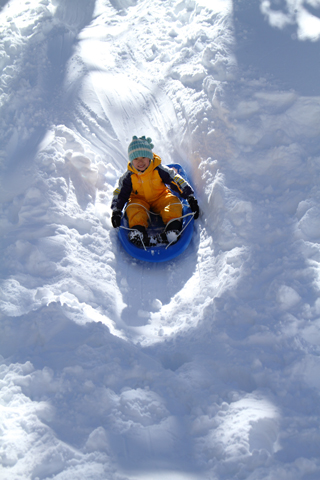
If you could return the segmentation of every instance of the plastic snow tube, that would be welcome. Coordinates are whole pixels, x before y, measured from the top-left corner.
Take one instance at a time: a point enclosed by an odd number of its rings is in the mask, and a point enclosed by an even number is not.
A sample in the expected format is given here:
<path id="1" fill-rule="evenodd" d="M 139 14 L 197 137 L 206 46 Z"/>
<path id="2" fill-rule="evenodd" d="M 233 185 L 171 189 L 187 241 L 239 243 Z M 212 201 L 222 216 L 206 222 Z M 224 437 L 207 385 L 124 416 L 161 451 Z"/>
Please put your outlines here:
<path id="1" fill-rule="evenodd" d="M 130 242 L 128 238 L 128 224 L 126 216 L 124 215 L 121 222 L 121 227 L 119 228 L 118 235 L 121 243 L 126 252 L 136 259 L 148 262 L 158 263 L 167 261 L 172 259 L 183 253 L 189 245 L 192 238 L 194 227 L 194 219 L 191 210 L 187 201 L 179 196 L 176 192 L 172 192 L 181 200 L 183 207 L 182 232 L 177 242 L 171 245 L 160 244 L 155 246 L 150 246 L 145 249 L 137 247 Z M 159 216 L 156 216 L 148 227 L 148 233 L 152 233 L 164 229 L 164 225 Z M 183 168 L 178 164 L 171 164 L 167 167 L 174 168 L 177 172 L 177 173 L 190 183 Z"/>

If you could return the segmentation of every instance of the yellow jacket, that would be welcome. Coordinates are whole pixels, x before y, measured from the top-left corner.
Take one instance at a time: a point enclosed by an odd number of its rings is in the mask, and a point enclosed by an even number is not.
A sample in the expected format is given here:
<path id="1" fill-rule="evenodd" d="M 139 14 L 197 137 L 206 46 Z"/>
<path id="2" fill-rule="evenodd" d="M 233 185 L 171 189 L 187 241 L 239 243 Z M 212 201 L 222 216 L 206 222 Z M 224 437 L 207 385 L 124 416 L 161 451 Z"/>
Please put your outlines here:
<path id="1" fill-rule="evenodd" d="M 157 200 L 161 196 L 166 194 L 169 190 L 165 184 L 160 176 L 159 171 L 156 167 L 158 167 L 161 163 L 161 158 L 155 154 L 153 160 L 150 161 L 150 165 L 144 172 L 140 172 L 135 169 L 131 163 L 128 164 L 128 170 L 134 174 L 131 177 L 132 187 L 132 191 L 130 197 L 130 202 L 139 202 L 139 200 L 145 200 L 150 204 Z"/>
<path id="2" fill-rule="evenodd" d="M 161 164 L 161 158 L 157 155 L 153 153 L 153 158 L 150 162 L 149 167 L 143 172 L 137 171 L 129 161 L 128 165 L 128 169 L 119 180 L 119 183 L 113 194 L 113 198 L 111 206 L 112 210 L 122 210 L 124 206 L 130 198 L 130 202 L 136 201 L 138 204 L 140 200 L 150 203 L 157 201 L 162 196 L 170 192 L 169 186 L 174 191 L 178 192 L 183 198 L 187 198 L 194 193 L 190 185 L 173 169 Z"/>

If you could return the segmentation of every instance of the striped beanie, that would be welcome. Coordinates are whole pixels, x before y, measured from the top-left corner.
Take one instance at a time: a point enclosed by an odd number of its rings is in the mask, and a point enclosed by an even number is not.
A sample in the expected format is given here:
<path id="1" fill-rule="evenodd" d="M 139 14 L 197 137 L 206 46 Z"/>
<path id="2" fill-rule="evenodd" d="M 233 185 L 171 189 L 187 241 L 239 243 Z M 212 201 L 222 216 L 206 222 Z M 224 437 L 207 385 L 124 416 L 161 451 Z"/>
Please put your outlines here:
<path id="1" fill-rule="evenodd" d="M 137 136 L 133 136 L 131 143 L 129 145 L 128 150 L 128 154 L 130 162 L 132 162 L 135 158 L 142 157 L 146 157 L 152 159 L 153 159 L 153 154 L 152 149 L 154 146 L 152 143 L 152 139 L 149 137 L 147 138 L 144 136 L 137 138 Z"/>

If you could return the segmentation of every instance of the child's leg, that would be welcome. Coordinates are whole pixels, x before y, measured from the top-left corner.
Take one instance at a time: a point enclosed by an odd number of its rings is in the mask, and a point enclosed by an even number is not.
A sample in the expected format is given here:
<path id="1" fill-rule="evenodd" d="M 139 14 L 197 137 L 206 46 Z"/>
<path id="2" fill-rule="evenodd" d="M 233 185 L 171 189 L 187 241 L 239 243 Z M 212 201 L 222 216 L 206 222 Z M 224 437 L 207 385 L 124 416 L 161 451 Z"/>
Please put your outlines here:
<path id="1" fill-rule="evenodd" d="M 126 209 L 126 212 L 128 219 L 130 229 L 137 225 L 145 226 L 143 227 L 148 228 L 148 213 L 150 209 L 150 205 L 146 202 L 142 201 L 139 198 L 139 201 L 130 201 Z"/>
<path id="2" fill-rule="evenodd" d="M 166 194 L 160 197 L 157 201 L 152 203 L 152 208 L 155 212 L 160 214 L 165 225 L 171 220 L 179 218 L 182 216 L 182 205 L 179 199 L 174 195 L 170 192 L 167 192 Z"/>

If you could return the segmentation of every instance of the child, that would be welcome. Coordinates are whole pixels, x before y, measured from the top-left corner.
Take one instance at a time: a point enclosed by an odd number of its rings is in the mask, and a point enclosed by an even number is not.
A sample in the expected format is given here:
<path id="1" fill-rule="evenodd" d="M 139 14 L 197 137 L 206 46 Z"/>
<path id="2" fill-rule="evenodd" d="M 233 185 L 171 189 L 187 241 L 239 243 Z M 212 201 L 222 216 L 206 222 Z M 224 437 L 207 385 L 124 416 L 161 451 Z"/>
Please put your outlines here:
<path id="1" fill-rule="evenodd" d="M 119 180 L 118 186 L 114 192 L 111 207 L 113 212 L 111 220 L 114 228 L 120 227 L 123 206 L 127 203 L 126 213 L 131 230 L 128 236 L 129 240 L 138 247 L 148 246 L 149 242 L 147 231 L 148 224 L 149 210 L 160 215 L 166 227 L 165 232 L 168 242 L 177 241 L 182 227 L 182 205 L 180 201 L 170 190 L 167 185 L 187 199 L 195 219 L 199 217 L 199 207 L 192 188 L 185 180 L 172 169 L 161 164 L 161 158 L 152 152 L 153 145 L 151 138 L 139 137 L 134 136 L 128 148 L 129 163 L 126 171 Z"/>

